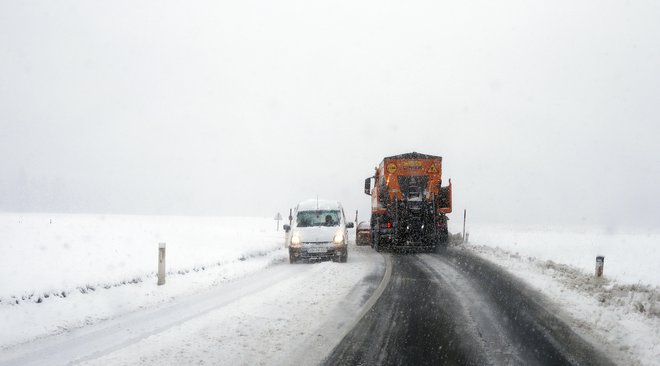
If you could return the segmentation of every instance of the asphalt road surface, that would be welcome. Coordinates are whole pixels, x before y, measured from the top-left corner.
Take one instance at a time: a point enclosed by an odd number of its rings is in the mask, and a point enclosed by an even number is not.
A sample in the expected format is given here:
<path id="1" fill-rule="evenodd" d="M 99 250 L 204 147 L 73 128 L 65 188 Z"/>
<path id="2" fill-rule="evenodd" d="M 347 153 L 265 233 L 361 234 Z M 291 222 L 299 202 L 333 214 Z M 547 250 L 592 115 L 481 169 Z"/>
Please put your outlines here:
<path id="1" fill-rule="evenodd" d="M 443 254 L 384 254 L 391 256 L 392 268 L 391 280 L 375 304 L 330 354 L 325 361 L 327 365 L 574 365 L 608 365 L 613 364 L 600 351 L 579 336 L 556 315 L 556 309 L 541 295 L 533 291 L 494 265 L 459 250 L 451 250 Z"/>

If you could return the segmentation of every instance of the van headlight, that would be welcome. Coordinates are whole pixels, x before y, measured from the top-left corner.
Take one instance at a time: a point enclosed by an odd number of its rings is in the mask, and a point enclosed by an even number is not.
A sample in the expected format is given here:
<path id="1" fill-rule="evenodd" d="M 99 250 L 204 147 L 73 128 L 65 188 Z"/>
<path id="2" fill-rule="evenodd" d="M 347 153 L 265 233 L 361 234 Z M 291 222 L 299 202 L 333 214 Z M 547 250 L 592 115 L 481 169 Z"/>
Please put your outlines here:
<path id="1" fill-rule="evenodd" d="M 300 237 L 299 232 L 298 234 L 297 232 L 292 235 L 291 244 L 292 247 L 300 247 L 301 240 Z"/>
<path id="2" fill-rule="evenodd" d="M 343 233 L 340 232 L 335 235 L 333 240 L 335 244 L 343 244 L 344 238 L 344 237 Z"/>

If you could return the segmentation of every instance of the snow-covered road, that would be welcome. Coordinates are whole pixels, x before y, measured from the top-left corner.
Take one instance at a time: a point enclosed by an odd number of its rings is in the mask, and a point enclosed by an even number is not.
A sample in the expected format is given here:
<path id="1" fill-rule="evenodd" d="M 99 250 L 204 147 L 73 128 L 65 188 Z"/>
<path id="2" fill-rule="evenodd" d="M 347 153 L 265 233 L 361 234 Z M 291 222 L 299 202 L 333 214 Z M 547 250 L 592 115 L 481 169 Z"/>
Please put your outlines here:
<path id="1" fill-rule="evenodd" d="M 368 303 L 371 296 L 380 286 L 386 272 L 386 262 L 384 257 L 370 249 L 351 246 L 348 263 L 288 264 L 275 265 L 238 280 L 212 288 L 164 305 L 131 313 L 121 317 L 52 337 L 48 337 L 4 351 L 0 360 L 0 365 L 55 365 L 75 363 L 94 365 L 121 364 L 246 364 L 290 364 L 292 360 L 299 360 L 305 364 L 318 363 L 339 341 L 349 331 Z"/>
<path id="2" fill-rule="evenodd" d="M 389 284 L 370 312 L 358 323 L 326 360 L 325 365 L 434 365 L 447 364 L 470 365 L 578 365 L 587 364 L 610 365 L 614 364 L 603 351 L 600 344 L 592 344 L 578 335 L 557 313 L 556 308 L 539 293 L 530 289 L 500 268 L 466 252 L 453 249 L 444 254 L 391 254 L 392 274 Z"/>

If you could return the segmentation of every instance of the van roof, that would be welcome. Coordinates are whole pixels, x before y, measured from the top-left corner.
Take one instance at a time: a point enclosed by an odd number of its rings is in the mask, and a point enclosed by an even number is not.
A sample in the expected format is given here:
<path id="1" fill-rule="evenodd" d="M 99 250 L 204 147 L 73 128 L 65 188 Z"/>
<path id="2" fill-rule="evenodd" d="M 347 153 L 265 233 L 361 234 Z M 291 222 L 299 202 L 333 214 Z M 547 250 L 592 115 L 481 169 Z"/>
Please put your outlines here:
<path id="1" fill-rule="evenodd" d="M 297 207 L 299 211 L 307 211 L 320 209 L 321 210 L 339 210 L 341 206 L 339 202 L 337 201 L 317 199 L 308 199 L 299 203 Z"/>

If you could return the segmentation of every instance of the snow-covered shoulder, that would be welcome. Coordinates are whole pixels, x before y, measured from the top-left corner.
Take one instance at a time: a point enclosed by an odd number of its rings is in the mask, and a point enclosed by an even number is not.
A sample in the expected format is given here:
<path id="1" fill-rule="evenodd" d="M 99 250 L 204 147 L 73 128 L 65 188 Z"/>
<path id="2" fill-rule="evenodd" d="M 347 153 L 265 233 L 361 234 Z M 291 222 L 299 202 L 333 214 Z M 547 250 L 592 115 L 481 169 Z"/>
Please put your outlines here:
<path id="1" fill-rule="evenodd" d="M 640 234 L 622 233 L 605 233 L 601 231 L 579 230 L 520 229 L 490 226 L 471 233 L 469 243 L 459 246 L 501 266 L 561 306 L 573 328 L 587 338 L 592 337 L 599 343 L 609 346 L 608 352 L 615 362 L 623 364 L 656 365 L 660 353 L 660 286 L 657 280 L 658 270 L 649 271 L 654 260 L 657 267 L 657 257 L 652 253 L 657 249 L 647 243 L 660 239 L 660 235 L 646 233 Z M 594 272 L 596 254 L 606 254 L 604 278 L 595 278 Z M 590 258 L 588 266 L 584 257 Z M 626 248 L 619 248 L 623 243 Z"/>

